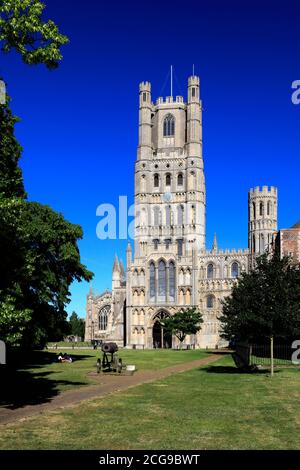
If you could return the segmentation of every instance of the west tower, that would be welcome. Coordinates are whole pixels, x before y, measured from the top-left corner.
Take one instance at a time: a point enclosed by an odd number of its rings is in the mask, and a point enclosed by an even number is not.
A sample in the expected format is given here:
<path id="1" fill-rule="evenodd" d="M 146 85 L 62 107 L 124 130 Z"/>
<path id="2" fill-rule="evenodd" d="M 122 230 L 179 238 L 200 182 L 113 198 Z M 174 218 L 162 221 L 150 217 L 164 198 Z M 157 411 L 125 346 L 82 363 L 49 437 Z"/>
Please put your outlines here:
<path id="1" fill-rule="evenodd" d="M 153 103 L 151 97 L 151 83 L 142 81 L 139 88 L 139 139 L 135 172 L 135 209 L 136 213 L 135 232 L 135 258 L 143 257 L 163 246 L 168 251 L 176 252 L 178 256 L 191 254 L 193 245 L 199 250 L 205 248 L 205 218 L 206 196 L 203 159 L 202 154 L 202 104 L 200 98 L 200 81 L 198 76 L 192 76 L 188 79 L 187 96 L 186 103 L 182 96 L 159 98 Z"/>

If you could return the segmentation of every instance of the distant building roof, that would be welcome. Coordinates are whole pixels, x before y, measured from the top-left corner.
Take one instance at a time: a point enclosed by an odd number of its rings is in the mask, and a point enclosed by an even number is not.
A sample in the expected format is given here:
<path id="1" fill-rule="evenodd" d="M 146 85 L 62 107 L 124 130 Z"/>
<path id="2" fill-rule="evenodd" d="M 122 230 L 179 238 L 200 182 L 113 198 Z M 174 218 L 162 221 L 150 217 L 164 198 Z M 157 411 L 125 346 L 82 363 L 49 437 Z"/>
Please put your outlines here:
<path id="1" fill-rule="evenodd" d="M 296 229 L 300 229 L 300 219 L 298 222 L 294 224 L 291 228 Z"/>

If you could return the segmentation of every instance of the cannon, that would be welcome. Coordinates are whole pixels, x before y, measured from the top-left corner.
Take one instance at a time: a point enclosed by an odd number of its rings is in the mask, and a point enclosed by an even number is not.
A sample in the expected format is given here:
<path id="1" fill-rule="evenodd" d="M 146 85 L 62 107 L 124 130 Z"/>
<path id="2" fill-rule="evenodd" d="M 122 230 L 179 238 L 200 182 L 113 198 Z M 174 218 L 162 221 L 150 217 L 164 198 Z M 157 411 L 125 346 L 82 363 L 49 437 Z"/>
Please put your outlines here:
<path id="1" fill-rule="evenodd" d="M 118 348 L 117 344 L 112 342 L 103 343 L 101 348 L 102 350 L 102 359 L 98 357 L 97 364 L 97 373 L 104 372 L 110 372 L 121 373 L 123 367 L 122 359 L 117 356 Z"/>
<path id="2" fill-rule="evenodd" d="M 101 348 L 103 353 L 108 353 L 113 354 L 117 352 L 118 351 L 118 347 L 116 343 L 111 342 L 107 342 L 102 344 L 102 348 Z"/>

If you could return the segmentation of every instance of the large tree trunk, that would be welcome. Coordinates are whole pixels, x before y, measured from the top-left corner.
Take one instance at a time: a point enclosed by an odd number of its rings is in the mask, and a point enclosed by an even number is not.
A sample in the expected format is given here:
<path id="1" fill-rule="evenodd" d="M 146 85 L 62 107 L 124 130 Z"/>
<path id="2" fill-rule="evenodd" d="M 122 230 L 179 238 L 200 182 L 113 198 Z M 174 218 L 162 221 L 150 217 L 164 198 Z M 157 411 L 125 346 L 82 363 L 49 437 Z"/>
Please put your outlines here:
<path id="1" fill-rule="evenodd" d="M 270 338 L 270 351 L 271 367 L 271 377 L 273 377 L 274 373 L 274 339 L 273 334 Z"/>

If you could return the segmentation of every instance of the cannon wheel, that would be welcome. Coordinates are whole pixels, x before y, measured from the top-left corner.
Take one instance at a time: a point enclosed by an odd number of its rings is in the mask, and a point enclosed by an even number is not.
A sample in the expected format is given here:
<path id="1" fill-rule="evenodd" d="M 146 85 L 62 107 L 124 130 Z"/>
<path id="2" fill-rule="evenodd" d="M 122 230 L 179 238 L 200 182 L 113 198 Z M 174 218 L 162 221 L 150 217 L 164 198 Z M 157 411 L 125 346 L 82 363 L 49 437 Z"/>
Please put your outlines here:
<path id="1" fill-rule="evenodd" d="M 122 359 L 120 358 L 118 362 L 118 365 L 117 372 L 120 373 L 122 372 L 123 365 L 122 363 Z"/>
<path id="2" fill-rule="evenodd" d="M 119 366 L 119 359 L 118 354 L 114 354 L 112 362 L 112 369 L 114 372 L 118 372 Z"/>
<path id="3" fill-rule="evenodd" d="M 96 365 L 97 367 L 97 373 L 99 374 L 101 371 L 101 359 L 99 358 L 98 357 Z"/>

